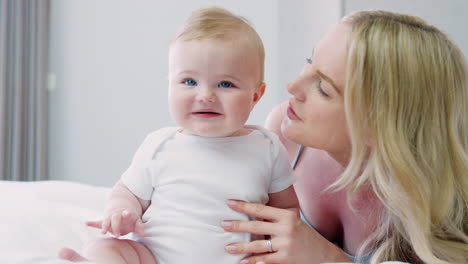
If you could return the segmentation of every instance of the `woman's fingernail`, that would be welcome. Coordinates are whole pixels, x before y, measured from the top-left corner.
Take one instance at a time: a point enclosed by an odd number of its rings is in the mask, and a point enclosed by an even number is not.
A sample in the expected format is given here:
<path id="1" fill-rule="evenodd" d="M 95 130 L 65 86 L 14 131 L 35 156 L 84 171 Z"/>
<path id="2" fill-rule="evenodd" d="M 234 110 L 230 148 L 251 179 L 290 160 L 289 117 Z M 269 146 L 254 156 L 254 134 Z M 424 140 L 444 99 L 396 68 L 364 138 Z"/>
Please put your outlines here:
<path id="1" fill-rule="evenodd" d="M 228 221 L 223 221 L 222 220 L 221 225 L 223 228 L 228 228 L 232 227 L 232 222 Z"/>
<path id="2" fill-rule="evenodd" d="M 233 206 L 237 205 L 239 203 L 237 201 L 233 200 L 227 200 L 227 204 Z"/>
<path id="3" fill-rule="evenodd" d="M 249 262 L 249 260 L 242 260 L 241 259 L 240 264 L 248 264 Z"/>
<path id="4" fill-rule="evenodd" d="M 233 253 L 237 251 L 237 247 L 233 245 L 229 245 L 225 247 L 226 251 L 231 252 L 229 253 Z"/>

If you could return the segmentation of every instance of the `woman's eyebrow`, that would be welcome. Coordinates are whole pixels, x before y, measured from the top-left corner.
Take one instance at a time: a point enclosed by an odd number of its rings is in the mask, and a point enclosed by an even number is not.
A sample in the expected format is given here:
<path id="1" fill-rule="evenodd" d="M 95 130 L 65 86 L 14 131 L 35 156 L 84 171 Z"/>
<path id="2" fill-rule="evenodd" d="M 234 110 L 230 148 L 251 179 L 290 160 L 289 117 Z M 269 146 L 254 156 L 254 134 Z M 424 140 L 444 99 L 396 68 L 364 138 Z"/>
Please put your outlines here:
<path id="1" fill-rule="evenodd" d="M 339 90 L 338 87 L 331 78 L 326 75 L 319 70 L 317 70 L 318 75 L 323 79 L 332 85 L 332 86 L 338 94 L 341 94 L 340 88 Z M 307 58 L 307 62 L 311 64 L 312 63 L 312 59 L 315 51 L 315 45 L 312 50 L 312 57 L 308 59 Z"/>
<path id="2" fill-rule="evenodd" d="M 332 86 L 338 94 L 342 94 L 341 93 L 340 89 L 338 89 L 338 86 L 334 83 L 332 79 L 323 73 L 319 70 L 317 70 L 317 74 L 323 79 L 332 85 Z"/>

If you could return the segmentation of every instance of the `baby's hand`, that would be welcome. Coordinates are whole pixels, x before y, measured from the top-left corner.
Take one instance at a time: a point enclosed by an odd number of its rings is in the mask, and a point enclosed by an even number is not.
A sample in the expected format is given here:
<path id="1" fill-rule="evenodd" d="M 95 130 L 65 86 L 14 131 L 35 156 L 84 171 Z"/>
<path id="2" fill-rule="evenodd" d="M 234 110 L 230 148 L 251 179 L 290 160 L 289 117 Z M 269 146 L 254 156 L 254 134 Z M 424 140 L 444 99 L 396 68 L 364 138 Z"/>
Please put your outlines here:
<path id="1" fill-rule="evenodd" d="M 131 232 L 135 232 L 141 236 L 146 236 L 141 218 L 137 216 L 136 213 L 126 209 L 124 209 L 112 213 L 102 220 L 96 221 L 90 221 L 86 222 L 86 225 L 92 227 L 101 229 L 102 234 L 109 232 L 118 237 L 122 235 L 125 235 Z"/>

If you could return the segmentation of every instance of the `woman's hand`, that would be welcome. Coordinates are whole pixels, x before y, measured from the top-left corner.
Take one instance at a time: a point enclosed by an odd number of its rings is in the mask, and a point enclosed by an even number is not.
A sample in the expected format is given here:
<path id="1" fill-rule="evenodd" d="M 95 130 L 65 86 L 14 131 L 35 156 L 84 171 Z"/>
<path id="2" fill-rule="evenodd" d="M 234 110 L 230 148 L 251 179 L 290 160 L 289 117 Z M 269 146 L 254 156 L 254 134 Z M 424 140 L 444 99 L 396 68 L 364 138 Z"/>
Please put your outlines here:
<path id="1" fill-rule="evenodd" d="M 324 238 L 314 230 L 309 227 L 300 219 L 300 215 L 298 209 L 280 209 L 260 204 L 248 203 L 241 201 L 228 200 L 228 206 L 233 210 L 251 215 L 267 221 L 255 220 L 257 221 L 223 221 L 221 224 L 224 230 L 232 232 L 244 232 L 261 235 L 269 235 L 271 244 L 272 251 L 269 251 L 267 240 L 260 240 L 243 243 L 235 243 L 226 246 L 226 250 L 232 254 L 255 254 L 242 260 L 241 264 L 254 263 L 282 263 L 309 264 L 327 262 L 351 262 L 341 250 Z"/>

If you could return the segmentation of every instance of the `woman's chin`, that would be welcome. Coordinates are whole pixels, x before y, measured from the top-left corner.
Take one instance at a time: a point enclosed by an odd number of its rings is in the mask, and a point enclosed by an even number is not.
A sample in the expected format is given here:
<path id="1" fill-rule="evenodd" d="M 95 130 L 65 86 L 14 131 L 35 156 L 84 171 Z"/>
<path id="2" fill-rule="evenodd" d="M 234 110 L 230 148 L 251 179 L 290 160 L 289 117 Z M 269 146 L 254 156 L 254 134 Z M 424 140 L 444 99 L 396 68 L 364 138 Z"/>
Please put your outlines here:
<path id="1" fill-rule="evenodd" d="M 295 143 L 302 145 L 306 142 L 303 140 L 307 138 L 307 133 L 302 133 L 299 127 L 298 127 L 289 120 L 285 120 L 282 125 L 281 128 L 282 135 L 287 139 Z"/>
<path id="2" fill-rule="evenodd" d="M 291 134 L 295 130 L 297 129 L 296 125 L 293 122 L 293 121 L 286 117 L 282 120 L 281 127 L 281 133 L 286 137 L 287 134 Z"/>

